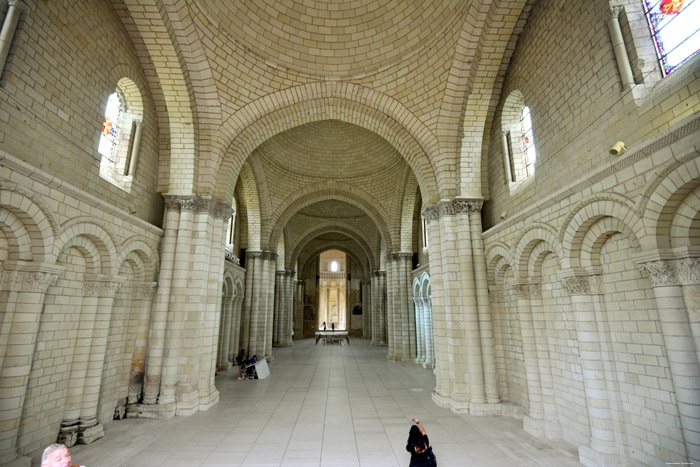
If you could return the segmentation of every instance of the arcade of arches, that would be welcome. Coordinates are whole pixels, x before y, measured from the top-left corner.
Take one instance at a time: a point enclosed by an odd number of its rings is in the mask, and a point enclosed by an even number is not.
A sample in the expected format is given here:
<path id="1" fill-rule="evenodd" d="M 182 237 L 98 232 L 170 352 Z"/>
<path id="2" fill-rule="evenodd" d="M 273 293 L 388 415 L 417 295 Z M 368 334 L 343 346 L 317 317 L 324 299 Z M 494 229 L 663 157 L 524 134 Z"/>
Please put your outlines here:
<path id="1" fill-rule="evenodd" d="M 700 462 L 700 59 L 696 54 L 668 73 L 658 62 L 642 0 L 538 1 L 517 0 L 224 2 L 219 0 L 96 0 L 91 2 L 0 0 L 3 23 L 0 53 L 0 465 L 29 466 L 27 454 L 53 442 L 89 444 L 105 436 L 104 423 L 116 417 L 169 418 L 211 409 L 220 401 L 214 373 L 228 370 L 240 348 L 274 361 L 276 349 L 313 336 L 324 322 L 385 349 L 388 360 L 434 373 L 433 403 L 460 413 L 520 418 L 527 434 L 573 443 L 585 465 L 663 465 L 669 462 Z"/>

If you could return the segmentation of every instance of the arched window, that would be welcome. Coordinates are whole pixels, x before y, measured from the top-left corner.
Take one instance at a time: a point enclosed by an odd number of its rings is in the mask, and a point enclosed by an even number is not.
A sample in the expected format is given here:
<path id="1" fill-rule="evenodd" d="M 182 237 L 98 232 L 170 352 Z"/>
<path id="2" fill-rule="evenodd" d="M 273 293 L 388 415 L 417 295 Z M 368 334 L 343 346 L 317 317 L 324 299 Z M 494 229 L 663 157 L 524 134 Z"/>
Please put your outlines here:
<path id="1" fill-rule="evenodd" d="M 132 181 L 137 164 L 142 125 L 143 108 L 141 94 L 134 82 L 127 78 L 122 78 L 117 84 L 116 90 L 109 95 L 105 107 L 104 118 L 97 151 L 101 154 L 100 176 L 123 190 L 130 191 Z"/>
<path id="2" fill-rule="evenodd" d="M 338 270 L 338 262 L 336 261 L 332 261 L 330 265 L 331 272 L 337 272 Z"/>
<path id="3" fill-rule="evenodd" d="M 515 90 L 505 100 L 501 116 L 503 135 L 504 167 L 506 181 L 512 186 L 534 175 L 536 166 L 536 152 L 530 108 L 524 104 L 524 99 L 521 91 Z"/>
<path id="4" fill-rule="evenodd" d="M 521 109 L 520 117 L 521 139 L 523 147 L 525 172 L 528 177 L 534 174 L 536 155 L 529 107 L 525 106 Z"/>
<path id="5" fill-rule="evenodd" d="M 696 0 L 643 0 L 644 9 L 655 45 L 658 59 L 664 76 L 670 73 L 694 56 L 700 52 L 700 2 Z"/>

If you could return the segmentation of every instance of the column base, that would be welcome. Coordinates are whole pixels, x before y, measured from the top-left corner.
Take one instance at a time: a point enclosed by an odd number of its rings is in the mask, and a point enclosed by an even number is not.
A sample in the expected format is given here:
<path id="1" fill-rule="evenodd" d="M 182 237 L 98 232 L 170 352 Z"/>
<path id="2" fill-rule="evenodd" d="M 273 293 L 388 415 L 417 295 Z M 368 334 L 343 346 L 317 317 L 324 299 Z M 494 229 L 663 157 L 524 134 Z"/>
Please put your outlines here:
<path id="1" fill-rule="evenodd" d="M 87 428 L 81 429 L 78 433 L 78 444 L 83 444 L 88 445 L 101 438 L 104 437 L 105 433 L 104 429 L 101 423 L 95 425 Z"/>
<path id="2" fill-rule="evenodd" d="M 219 363 L 216 368 L 218 372 L 227 372 L 230 366 L 229 362 L 225 362 L 223 363 Z"/>
<path id="3" fill-rule="evenodd" d="M 545 420 L 544 425 L 544 430 L 546 439 L 555 440 L 562 439 L 563 435 L 561 424 L 557 421 L 551 421 Z"/>
<path id="4" fill-rule="evenodd" d="M 524 416 L 524 411 L 523 407 L 509 402 L 504 404 L 503 401 L 500 405 L 501 407 L 501 412 L 502 416 L 509 417 L 521 420 Z"/>
<path id="5" fill-rule="evenodd" d="M 167 404 L 129 404 L 127 407 L 127 418 L 165 419 L 171 418 L 176 415 L 176 402 L 172 402 Z"/>
<path id="6" fill-rule="evenodd" d="M 199 411 L 199 390 L 193 390 L 195 391 L 179 393 L 178 394 L 176 405 L 176 416 L 187 416 L 192 415 L 198 411 Z"/>
<path id="7" fill-rule="evenodd" d="M 199 410 L 204 411 L 208 410 L 219 402 L 219 391 L 215 389 L 208 394 L 208 395 L 200 397 Z"/>
<path id="8" fill-rule="evenodd" d="M 469 403 L 469 414 L 477 416 L 500 416 L 502 412 L 501 406 L 500 402 L 498 403 Z"/>
<path id="9" fill-rule="evenodd" d="M 579 449 L 579 461 L 584 465 L 591 467 L 600 467 L 619 466 L 623 465 L 619 454 L 603 453 L 595 450 L 588 446 L 581 446 Z"/>
<path id="10" fill-rule="evenodd" d="M 543 437 L 545 432 L 544 427 L 544 420 L 540 419 L 535 419 L 528 415 L 523 416 L 523 428 L 525 432 L 533 436 L 538 437 Z"/>
<path id="11" fill-rule="evenodd" d="M 450 402 L 449 397 L 441 395 L 433 390 L 431 397 L 433 401 L 438 407 L 443 408 L 450 408 Z"/>

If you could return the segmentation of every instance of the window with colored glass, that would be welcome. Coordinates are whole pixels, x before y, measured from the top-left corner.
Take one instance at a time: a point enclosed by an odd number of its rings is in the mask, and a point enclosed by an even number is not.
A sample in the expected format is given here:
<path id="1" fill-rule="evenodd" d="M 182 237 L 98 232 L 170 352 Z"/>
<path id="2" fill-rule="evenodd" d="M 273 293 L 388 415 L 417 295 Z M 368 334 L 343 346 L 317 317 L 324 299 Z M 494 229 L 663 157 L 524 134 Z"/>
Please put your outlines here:
<path id="1" fill-rule="evenodd" d="M 526 106 L 521 109 L 520 121 L 523 152 L 525 161 L 526 175 L 528 177 L 534 174 L 536 158 L 536 153 L 535 148 L 529 107 Z"/>
<path id="2" fill-rule="evenodd" d="M 98 152 L 103 156 L 101 162 L 100 168 L 101 172 L 112 176 L 115 168 L 115 158 L 120 129 L 124 108 L 119 94 L 115 92 L 109 96 L 105 111 L 105 117 L 103 123 L 98 149 Z"/>
<path id="3" fill-rule="evenodd" d="M 672 72 L 698 54 L 700 50 L 700 0 L 643 0 L 643 4 L 656 49 L 658 59 L 664 76 Z"/>

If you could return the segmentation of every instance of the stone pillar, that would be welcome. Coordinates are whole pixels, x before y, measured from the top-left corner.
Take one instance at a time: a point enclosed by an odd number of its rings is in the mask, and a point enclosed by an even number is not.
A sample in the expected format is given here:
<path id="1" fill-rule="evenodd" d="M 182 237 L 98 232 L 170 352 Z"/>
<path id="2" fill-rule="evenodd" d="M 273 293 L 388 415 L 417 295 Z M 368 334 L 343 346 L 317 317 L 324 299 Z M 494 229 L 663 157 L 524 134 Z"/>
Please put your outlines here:
<path id="1" fill-rule="evenodd" d="M 583 276 L 579 275 L 565 278 L 565 285 L 569 292 L 575 321 L 580 359 L 582 366 L 591 435 L 589 446 L 579 446 L 580 461 L 586 466 L 618 465 L 620 461 L 615 440 L 615 432 L 606 380 L 599 325 L 596 318 L 595 295 L 602 294 L 601 277 L 597 275 Z"/>
<path id="2" fill-rule="evenodd" d="M 273 328 L 273 345 L 279 346 L 281 341 L 281 337 L 284 319 L 284 294 L 285 270 L 277 270 L 275 276 L 275 284 L 274 305 Z"/>
<path id="3" fill-rule="evenodd" d="M 419 364 L 425 364 L 425 330 L 426 324 L 424 318 L 424 313 L 422 299 L 418 296 L 414 295 L 412 298 L 417 331 L 416 356 L 415 362 Z"/>
<path id="4" fill-rule="evenodd" d="M 482 200 L 455 199 L 449 201 L 445 200 L 425 209 L 424 215 L 428 223 L 429 235 L 430 267 L 435 346 L 436 374 L 436 388 L 432 399 L 439 405 L 460 412 L 468 411 L 475 414 L 500 413 L 500 408 L 495 390 L 495 366 L 492 359 L 493 349 L 492 326 L 490 322 L 487 293 L 485 279 L 485 262 L 482 271 L 483 244 L 474 237 L 481 224 L 472 218 L 480 215 Z M 489 375 L 489 400 L 487 401 L 485 389 L 485 372 L 488 368 Z M 483 320 L 485 329 L 482 337 L 481 324 Z"/>
<path id="5" fill-rule="evenodd" d="M 498 393 L 498 381 L 495 360 L 495 344 L 492 319 L 489 299 L 484 246 L 482 235 L 481 209 L 483 203 L 477 201 L 472 203 L 472 210 L 469 215 L 474 269 L 479 326 L 482 353 L 486 402 L 490 404 L 500 404 L 500 397 Z M 494 411 L 492 407 L 487 410 Z"/>
<path id="6" fill-rule="evenodd" d="M 235 366 L 235 360 L 240 348 L 240 330 L 241 312 L 242 296 L 240 296 L 234 284 L 229 304 L 231 320 L 229 324 L 230 330 L 229 329 L 230 336 L 229 345 L 227 350 L 228 354 L 228 360 Z"/>
<path id="7" fill-rule="evenodd" d="M 2 279 L 0 283 L 0 308 L 1 314 L 0 345 L 0 390 L 3 394 L 0 406 L 0 465 L 11 467 L 30 467 L 30 459 L 19 455 L 17 451 L 17 439 L 40 325 L 40 321 L 46 293 L 51 284 L 62 274 L 63 269 L 54 265 L 40 264 L 22 261 L 8 261 L 3 262 Z"/>
<path id="8" fill-rule="evenodd" d="M 302 339 L 304 336 L 303 324 L 304 320 L 304 299 L 305 281 L 301 280 L 294 281 L 295 285 L 294 313 L 295 335 L 296 339 Z"/>
<path id="9" fill-rule="evenodd" d="M 222 298 L 220 318 L 220 326 L 218 352 L 217 370 L 223 372 L 227 371 L 229 367 L 229 362 L 232 361 L 230 349 L 231 345 L 231 340 L 232 322 L 233 318 L 232 313 L 233 311 L 232 302 L 233 304 L 232 291 L 228 291 L 228 294 L 222 294 Z"/>
<path id="10" fill-rule="evenodd" d="M 422 366 L 433 368 L 435 363 L 434 359 L 433 328 L 431 297 L 422 298 L 425 319 L 426 323 L 425 330 L 425 362 Z"/>
<path id="11" fill-rule="evenodd" d="M 489 291 L 490 303 L 492 311 L 494 317 L 495 357 L 498 375 L 498 391 L 502 400 L 510 401 L 510 396 L 508 388 L 506 370 L 505 346 L 504 329 L 507 324 L 504 311 L 505 303 L 504 292 L 500 286 L 496 286 Z"/>
<path id="12" fill-rule="evenodd" d="M 200 214 L 201 220 L 199 232 L 209 230 L 202 240 L 200 247 L 202 251 L 208 251 L 208 261 L 198 264 L 204 274 L 202 279 L 206 296 L 204 300 L 204 309 L 198 325 L 200 332 L 200 347 L 192 350 L 195 356 L 195 360 L 199 359 L 199 372 L 198 377 L 193 379 L 198 388 L 198 410 L 207 410 L 217 403 L 219 399 L 219 393 L 215 385 L 217 346 L 220 330 L 220 320 L 223 280 L 225 264 L 225 235 L 233 210 L 230 203 L 223 203 L 212 200 L 209 204 L 207 211 Z"/>
<path id="13" fill-rule="evenodd" d="M 256 285 L 255 269 L 258 263 L 261 251 L 246 251 L 245 293 L 241 316 L 242 323 L 241 330 L 241 340 L 240 347 L 246 349 L 246 352 L 251 355 L 250 351 L 253 343 L 253 339 L 257 340 L 257 331 L 253 332 L 255 336 L 251 337 L 251 333 L 257 324 L 258 320 L 257 312 L 253 312 L 257 300 L 257 296 L 255 291 Z M 252 300 L 254 295 L 256 295 L 256 299 Z"/>
<path id="14" fill-rule="evenodd" d="M 393 255 L 387 255 L 386 262 L 387 273 L 386 276 L 386 318 L 388 354 L 387 357 L 390 361 L 396 361 L 398 352 L 397 345 L 399 340 L 396 335 L 400 328 L 397 324 L 398 304 L 396 299 L 398 276 L 398 264 L 394 259 Z"/>
<path id="15" fill-rule="evenodd" d="M 135 284 L 132 288 L 132 298 L 131 302 L 134 312 L 135 322 L 130 323 L 130 328 L 132 328 L 134 337 L 131 346 L 131 364 L 129 376 L 129 384 L 127 400 L 127 404 L 134 404 L 140 402 L 144 387 L 144 380 L 150 319 L 150 313 L 153 300 L 156 290 L 157 282 Z"/>
<path id="16" fill-rule="evenodd" d="M 364 280 L 361 283 L 362 296 L 363 318 L 363 326 L 362 337 L 371 339 L 372 335 L 371 322 L 372 313 L 371 312 L 371 296 L 372 290 L 370 281 Z"/>
<path id="17" fill-rule="evenodd" d="M 261 299 L 263 264 L 262 251 L 248 251 L 246 255 L 246 267 L 248 270 L 246 276 L 246 302 L 250 299 L 250 309 L 245 311 L 244 318 L 247 318 L 243 328 L 248 330 L 248 338 L 247 347 L 243 344 L 250 356 L 255 354 L 262 355 L 264 350 L 264 334 L 265 314 L 262 308 Z"/>
<path id="18" fill-rule="evenodd" d="M 94 325 L 89 346 L 89 355 L 87 363 L 84 388 L 82 392 L 78 438 L 78 442 L 82 444 L 89 444 L 104 436 L 104 428 L 97 418 L 97 411 L 111 317 L 114 299 L 117 290 L 125 280 L 121 278 L 112 278 L 100 277 L 93 280 L 86 280 L 84 290 L 85 294 L 96 299 Z M 86 339 L 82 336 L 78 341 Z"/>
<path id="19" fill-rule="evenodd" d="M 163 226 L 164 231 L 161 246 L 160 271 L 158 277 L 158 287 L 154 300 L 152 318 L 149 326 L 148 345 L 148 353 L 145 371 L 143 393 L 144 391 L 143 403 L 147 405 L 155 405 L 158 400 L 162 375 L 165 336 L 172 284 L 180 213 L 179 204 L 171 197 L 166 197 L 165 210 Z"/>
<path id="20" fill-rule="evenodd" d="M 372 274 L 372 317 L 373 321 L 372 326 L 372 344 L 382 346 L 387 345 L 386 312 L 386 271 L 374 271 Z"/>
<path id="21" fill-rule="evenodd" d="M 517 301 L 518 314 L 520 321 L 528 392 L 529 410 L 523 419 L 523 427 L 525 431 L 534 436 L 540 437 L 544 435 L 544 412 L 536 343 L 530 300 L 531 295 L 536 287 L 530 287 L 530 284 L 525 283 L 513 285 L 513 293 Z"/>
<path id="22" fill-rule="evenodd" d="M 700 282 L 700 261 L 694 258 L 668 259 L 640 262 L 639 266 L 641 270 L 649 274 L 651 280 L 668 357 L 688 458 L 692 463 L 700 463 L 700 367 L 688 310 L 685 303 L 683 286 L 687 287 L 686 294 L 691 292 L 690 284 Z M 691 320 L 696 323 L 697 316 Z"/>
<path id="23" fill-rule="evenodd" d="M 411 283 L 412 253 L 398 253 L 397 258 L 399 273 L 399 285 L 398 294 L 400 299 L 400 303 L 402 339 L 402 362 L 415 362 L 416 356 L 416 322 L 410 298 L 411 296 Z"/>
<path id="24" fill-rule="evenodd" d="M 274 285 L 277 254 L 266 250 L 263 254 L 264 261 L 263 266 L 263 288 L 261 301 L 265 311 L 265 343 L 262 354 L 257 354 L 259 358 L 266 357 L 269 359 L 272 357 L 272 343 L 274 307 Z"/>
<path id="25" fill-rule="evenodd" d="M 294 307 L 295 278 L 296 274 L 293 270 L 286 270 L 285 277 L 285 318 L 286 316 L 285 325 L 283 331 L 283 345 L 288 347 L 293 345 L 293 327 L 294 321 L 293 317 Z"/>

